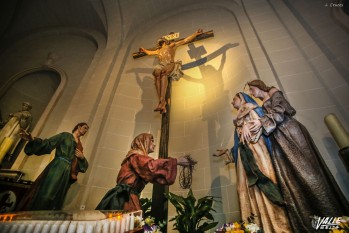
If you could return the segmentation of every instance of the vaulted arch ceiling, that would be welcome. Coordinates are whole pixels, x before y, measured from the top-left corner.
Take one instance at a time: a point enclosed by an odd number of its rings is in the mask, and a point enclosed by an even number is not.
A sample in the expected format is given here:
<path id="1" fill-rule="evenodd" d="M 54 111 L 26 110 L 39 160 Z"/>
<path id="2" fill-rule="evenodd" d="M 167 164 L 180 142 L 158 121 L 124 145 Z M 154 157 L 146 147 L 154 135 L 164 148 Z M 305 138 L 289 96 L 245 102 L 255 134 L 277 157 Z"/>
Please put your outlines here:
<path id="1" fill-rule="evenodd" d="M 41 31 L 50 28 L 60 28 L 64 27 L 71 28 L 76 28 L 84 30 L 94 30 L 106 36 L 107 32 L 107 23 L 102 0 L 30 0 L 5 0 L 0 3 L 1 8 L 0 37 L 0 41 L 4 42 L 3 44 L 16 38 L 23 37 L 35 31 Z"/>

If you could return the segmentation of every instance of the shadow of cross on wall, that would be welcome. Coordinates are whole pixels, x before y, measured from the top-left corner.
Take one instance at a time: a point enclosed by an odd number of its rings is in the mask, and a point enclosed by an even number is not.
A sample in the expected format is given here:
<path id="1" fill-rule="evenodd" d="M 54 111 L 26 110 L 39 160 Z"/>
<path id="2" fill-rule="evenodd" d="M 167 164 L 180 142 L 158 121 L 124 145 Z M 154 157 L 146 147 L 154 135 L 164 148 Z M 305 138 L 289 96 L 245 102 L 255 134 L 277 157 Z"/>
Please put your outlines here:
<path id="1" fill-rule="evenodd" d="M 188 49 L 188 53 L 190 57 L 191 58 L 197 60 L 201 59 L 201 56 L 207 54 L 207 52 L 204 46 L 200 45 L 202 46 L 197 47 L 192 43 L 190 44 L 188 44 L 189 50 Z"/>
<path id="2" fill-rule="evenodd" d="M 190 49 L 189 48 L 188 53 L 191 59 L 197 59 L 193 62 L 188 63 L 182 65 L 182 70 L 186 70 L 192 68 L 202 65 L 211 60 L 226 52 L 228 49 L 233 48 L 239 46 L 239 43 L 230 43 L 226 44 L 217 50 L 202 58 L 203 55 L 207 54 L 207 52 L 204 46 L 201 46 L 197 47 L 192 43 L 187 45 Z"/>

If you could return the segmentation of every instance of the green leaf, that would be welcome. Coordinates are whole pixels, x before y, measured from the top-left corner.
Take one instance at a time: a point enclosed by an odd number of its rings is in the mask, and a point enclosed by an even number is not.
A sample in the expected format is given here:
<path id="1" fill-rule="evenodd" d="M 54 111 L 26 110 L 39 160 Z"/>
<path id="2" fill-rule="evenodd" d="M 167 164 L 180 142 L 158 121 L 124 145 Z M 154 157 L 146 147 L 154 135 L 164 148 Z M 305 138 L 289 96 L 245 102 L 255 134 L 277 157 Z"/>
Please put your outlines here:
<path id="1" fill-rule="evenodd" d="M 151 210 L 152 200 L 148 198 L 140 198 L 141 207 L 144 214 L 144 217 L 146 217 L 150 216 Z"/>
<path id="2" fill-rule="evenodd" d="M 219 222 L 215 222 L 209 223 L 205 222 L 205 223 L 201 225 L 198 229 L 198 230 L 205 231 L 210 230 L 210 229 L 215 227 L 218 223 Z"/>
<path id="3" fill-rule="evenodd" d="M 179 196 L 173 193 L 168 193 L 170 194 L 166 195 L 169 201 L 173 204 L 178 206 L 183 205 L 185 205 L 185 199 L 181 196 Z M 180 208 L 182 207 L 177 207 Z"/>
<path id="4" fill-rule="evenodd" d="M 192 190 L 190 189 L 187 196 L 187 199 L 194 205 L 196 201 L 196 199 L 193 194 Z"/>
<path id="5" fill-rule="evenodd" d="M 214 218 L 213 215 L 210 213 L 206 213 L 204 217 L 208 219 L 208 220 L 212 220 L 213 222 Z"/>
<path id="6" fill-rule="evenodd" d="M 173 204 L 176 209 L 177 215 L 169 221 L 175 221 L 174 225 L 174 229 L 184 233 L 196 233 L 203 232 L 210 229 L 218 224 L 218 222 L 213 222 L 215 217 L 209 212 L 215 211 L 212 207 L 214 202 L 216 198 L 212 196 L 206 196 L 201 198 L 197 200 L 194 196 L 192 190 L 190 189 L 186 197 L 179 196 L 172 193 L 169 193 L 167 196 L 168 200 Z M 201 225 L 200 227 L 201 222 L 205 222 Z"/>
<path id="7" fill-rule="evenodd" d="M 173 204 L 177 211 L 178 212 L 182 213 L 184 211 L 183 206 L 185 206 L 186 205 L 183 197 L 175 195 L 176 194 L 170 193 L 167 196 L 168 200 Z"/>

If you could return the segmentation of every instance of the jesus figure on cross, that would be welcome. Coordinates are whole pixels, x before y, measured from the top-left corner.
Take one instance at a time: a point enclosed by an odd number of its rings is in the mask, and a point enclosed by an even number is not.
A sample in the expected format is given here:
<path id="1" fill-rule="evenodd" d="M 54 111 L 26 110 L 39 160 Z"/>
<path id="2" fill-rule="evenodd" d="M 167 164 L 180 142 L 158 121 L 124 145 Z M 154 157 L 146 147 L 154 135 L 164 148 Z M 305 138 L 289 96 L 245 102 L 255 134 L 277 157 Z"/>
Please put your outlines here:
<path id="1" fill-rule="evenodd" d="M 195 38 L 203 33 L 202 29 L 198 29 L 196 32 L 182 40 L 176 41 L 172 39 L 168 39 L 165 37 L 161 37 L 157 42 L 157 46 L 156 50 L 149 50 L 142 47 L 139 50 L 147 55 L 153 55 L 158 57 L 159 64 L 154 67 L 153 73 L 152 73 L 155 79 L 155 85 L 157 92 L 159 100 L 158 106 L 153 111 L 159 111 L 162 115 L 162 113 L 166 113 L 166 107 L 167 103 L 165 97 L 168 84 L 168 79 L 170 76 L 173 80 L 177 80 L 183 76 L 181 69 L 181 61 L 174 61 L 175 53 L 178 46 L 186 44 L 192 42 Z"/>

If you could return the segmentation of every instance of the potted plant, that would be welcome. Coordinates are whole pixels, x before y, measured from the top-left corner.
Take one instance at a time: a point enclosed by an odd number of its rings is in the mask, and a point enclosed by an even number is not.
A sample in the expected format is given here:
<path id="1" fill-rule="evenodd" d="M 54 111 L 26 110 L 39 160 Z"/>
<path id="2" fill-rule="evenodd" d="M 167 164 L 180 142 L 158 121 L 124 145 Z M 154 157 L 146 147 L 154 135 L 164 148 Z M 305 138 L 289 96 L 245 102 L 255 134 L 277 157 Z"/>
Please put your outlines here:
<path id="1" fill-rule="evenodd" d="M 176 209 L 177 215 L 169 221 L 175 221 L 174 230 L 177 230 L 181 233 L 203 233 L 208 230 L 215 227 L 219 223 L 214 221 L 213 215 L 209 212 L 216 211 L 212 208 L 214 200 L 216 202 L 216 198 L 212 196 L 205 196 L 197 200 L 194 196 L 191 189 L 190 189 L 186 197 L 179 196 L 174 194 L 170 192 L 166 195 L 168 199 L 171 203 Z"/>
<path id="2" fill-rule="evenodd" d="M 164 231 L 164 228 L 165 230 L 167 226 L 167 222 L 166 220 L 160 221 L 156 221 L 154 217 L 151 216 L 151 212 L 152 200 L 151 198 L 140 198 L 141 205 L 143 213 L 144 221 L 142 221 L 142 225 L 144 230 L 144 233 L 150 233 L 148 232 L 156 233 L 160 233 Z"/>

